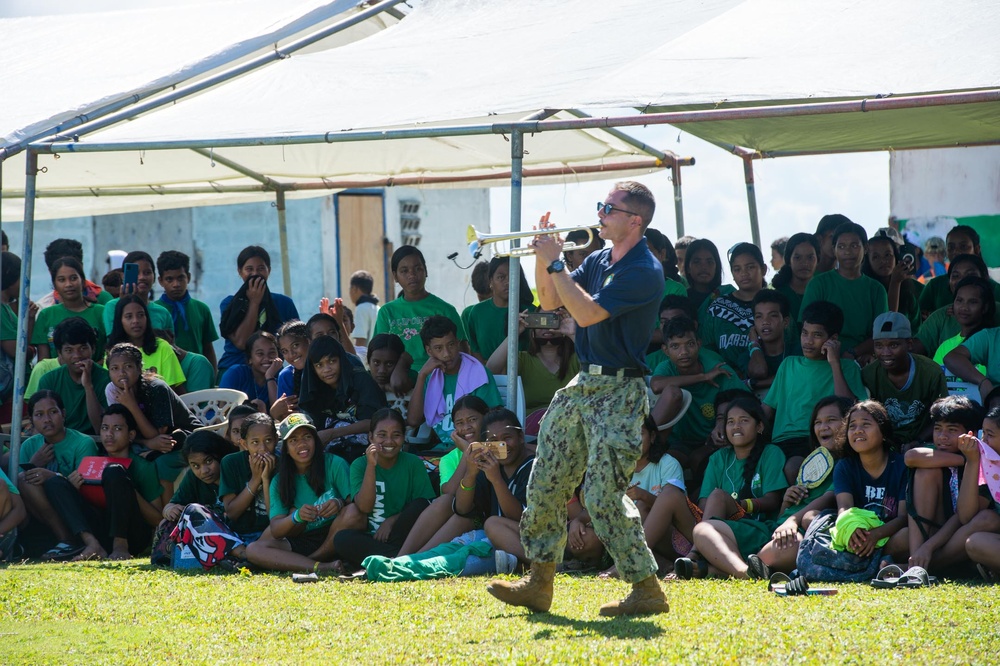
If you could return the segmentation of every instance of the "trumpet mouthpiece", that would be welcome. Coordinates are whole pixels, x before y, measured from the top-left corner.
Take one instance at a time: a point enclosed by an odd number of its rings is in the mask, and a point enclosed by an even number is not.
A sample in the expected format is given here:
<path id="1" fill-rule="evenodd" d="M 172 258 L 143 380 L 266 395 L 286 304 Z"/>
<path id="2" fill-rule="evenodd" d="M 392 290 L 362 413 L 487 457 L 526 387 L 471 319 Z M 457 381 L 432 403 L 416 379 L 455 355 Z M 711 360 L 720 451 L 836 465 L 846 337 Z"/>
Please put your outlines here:
<path id="1" fill-rule="evenodd" d="M 468 245 L 470 255 L 475 258 L 480 251 L 481 246 L 478 240 L 472 240 Z"/>

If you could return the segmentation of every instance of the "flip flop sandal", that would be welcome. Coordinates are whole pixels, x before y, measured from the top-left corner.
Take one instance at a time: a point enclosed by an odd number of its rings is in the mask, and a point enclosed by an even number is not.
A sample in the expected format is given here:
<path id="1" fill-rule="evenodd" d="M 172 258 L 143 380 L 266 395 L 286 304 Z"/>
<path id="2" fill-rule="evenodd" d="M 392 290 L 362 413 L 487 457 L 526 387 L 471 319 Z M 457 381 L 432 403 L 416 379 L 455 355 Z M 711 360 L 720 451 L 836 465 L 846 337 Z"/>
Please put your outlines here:
<path id="1" fill-rule="evenodd" d="M 42 560 L 53 561 L 63 561 L 75 557 L 83 552 L 85 548 L 83 545 L 75 546 L 64 542 L 60 542 L 55 546 L 44 553 L 41 557 Z"/>
<path id="2" fill-rule="evenodd" d="M 338 580 L 341 582 L 350 582 L 358 580 L 366 580 L 367 574 L 366 569 L 360 569 L 352 573 L 346 574 L 338 576 Z"/>
<path id="3" fill-rule="evenodd" d="M 903 570 L 897 565 L 891 564 L 882 568 L 879 572 L 876 578 L 871 580 L 872 587 L 879 589 L 895 589 L 898 585 L 901 578 L 904 574 Z"/>
<path id="4" fill-rule="evenodd" d="M 784 586 L 791 581 L 791 578 L 786 574 L 782 572 L 774 572 L 769 578 L 768 585 L 769 591 L 776 591 L 780 587 Z"/>
<path id="5" fill-rule="evenodd" d="M 771 577 L 771 572 L 769 566 L 761 560 L 759 556 L 755 554 L 752 554 L 747 558 L 748 572 L 749 577 L 753 580 L 769 580 Z"/>
<path id="6" fill-rule="evenodd" d="M 986 567 L 982 563 L 977 563 L 976 568 L 979 574 L 986 583 L 991 584 L 995 584 L 997 581 L 996 577 L 992 571 L 992 570 Z"/>
<path id="7" fill-rule="evenodd" d="M 937 579 L 928 575 L 927 571 L 923 567 L 915 566 L 909 569 L 898 579 L 896 587 L 901 588 L 919 588 L 937 584 Z"/>
<path id="8" fill-rule="evenodd" d="M 805 576 L 800 576 L 793 579 L 784 586 L 785 595 L 790 596 L 805 595 L 809 589 L 809 585 Z"/>
<path id="9" fill-rule="evenodd" d="M 675 560 L 674 567 L 674 572 L 680 580 L 688 580 L 705 578 L 708 566 L 706 559 L 700 558 L 694 559 L 685 557 Z"/>

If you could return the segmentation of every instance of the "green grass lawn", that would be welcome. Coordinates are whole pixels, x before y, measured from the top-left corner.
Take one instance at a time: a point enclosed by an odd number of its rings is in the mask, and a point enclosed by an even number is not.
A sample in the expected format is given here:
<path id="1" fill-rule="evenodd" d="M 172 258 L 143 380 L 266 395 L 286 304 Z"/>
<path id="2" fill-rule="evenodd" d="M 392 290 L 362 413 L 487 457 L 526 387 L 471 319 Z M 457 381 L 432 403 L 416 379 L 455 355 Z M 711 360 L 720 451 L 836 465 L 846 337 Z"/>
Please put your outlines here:
<path id="1" fill-rule="evenodd" d="M 625 583 L 559 575 L 552 612 L 542 614 L 506 607 L 486 593 L 482 577 L 399 584 L 340 583 L 330 578 L 314 584 L 293 584 L 289 576 L 246 573 L 242 575 L 180 574 L 140 562 L 16 565 L 0 570 L 0 662 L 8 664 L 75 663 L 99 664 L 220 663 L 476 664 L 491 663 L 713 663 L 997 663 L 1000 658 L 1000 588 L 959 582 L 921 590 L 876 590 L 860 585 L 840 585 L 837 597 L 781 598 L 760 584 L 725 580 L 665 583 L 672 613 L 648 618 L 606 620 L 597 615 L 598 605 L 628 592 Z"/>

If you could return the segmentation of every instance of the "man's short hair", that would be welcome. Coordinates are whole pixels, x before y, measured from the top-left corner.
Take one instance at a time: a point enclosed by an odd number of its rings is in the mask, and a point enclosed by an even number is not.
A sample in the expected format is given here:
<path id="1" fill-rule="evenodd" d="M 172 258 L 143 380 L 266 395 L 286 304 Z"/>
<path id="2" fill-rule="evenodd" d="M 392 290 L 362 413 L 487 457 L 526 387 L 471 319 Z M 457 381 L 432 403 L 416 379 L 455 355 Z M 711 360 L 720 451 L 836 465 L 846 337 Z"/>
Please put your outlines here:
<path id="1" fill-rule="evenodd" d="M 43 257 L 47 267 L 51 270 L 52 264 L 58 259 L 68 256 L 74 258 L 82 264 L 83 260 L 83 251 L 82 244 L 75 239 L 63 238 L 52 240 L 45 249 Z"/>
<path id="2" fill-rule="evenodd" d="M 116 287 L 121 287 L 123 283 L 123 269 L 117 268 L 109 271 L 102 277 L 102 287 L 106 290 Z"/>
<path id="3" fill-rule="evenodd" d="M 85 320 L 81 317 L 69 317 L 56 325 L 53 331 L 53 343 L 58 354 L 64 345 L 75 345 L 88 344 L 95 349 L 97 345 L 97 337 L 95 329 Z"/>
<path id="4" fill-rule="evenodd" d="M 9 240 L 6 231 L 0 230 L 0 245 L 7 246 L 9 249 Z"/>
<path id="5" fill-rule="evenodd" d="M 480 261 L 475 264 L 473 269 L 470 281 L 473 288 L 476 293 L 483 296 L 489 296 L 492 291 L 489 282 L 489 263 L 485 261 Z"/>
<path id="6" fill-rule="evenodd" d="M 156 260 L 156 271 L 162 276 L 164 272 L 172 270 L 183 270 L 186 275 L 190 276 L 190 257 L 186 254 L 182 252 L 174 250 L 169 250 L 161 253 Z"/>
<path id="7" fill-rule="evenodd" d="M 269 253 L 263 247 L 256 245 L 252 245 L 244 248 L 239 254 L 237 258 L 237 268 L 242 269 L 246 262 L 253 258 L 260 258 L 269 270 L 271 267 L 271 261 Z"/>
<path id="8" fill-rule="evenodd" d="M 434 338 L 443 338 L 450 334 L 457 335 L 457 326 L 452 320 L 445 316 L 441 315 L 435 315 L 428 318 L 421 327 L 420 334 L 422 342 L 425 346 L 429 346 Z"/>
<path id="9" fill-rule="evenodd" d="M 822 326 L 829 336 L 839 335 L 842 330 L 844 321 L 844 315 L 842 309 L 834 303 L 827 301 L 814 301 L 804 308 L 801 313 L 802 323 Z"/>
<path id="10" fill-rule="evenodd" d="M 371 294 L 374 286 L 374 278 L 371 273 L 363 270 L 360 270 L 353 273 L 350 278 L 350 286 L 358 288 L 363 294 Z"/>
<path id="11" fill-rule="evenodd" d="M 772 250 L 776 251 L 783 256 L 784 254 L 785 247 L 789 239 L 789 236 L 783 236 L 773 241 L 770 246 Z"/>
<path id="12" fill-rule="evenodd" d="M 669 339 L 685 336 L 690 333 L 697 339 L 697 326 L 694 320 L 687 317 L 675 317 L 666 323 L 663 328 L 663 343 L 666 344 Z"/>
<path id="13" fill-rule="evenodd" d="M 946 396 L 933 402 L 929 410 L 929 414 L 932 424 L 945 423 L 953 423 L 961 425 L 966 432 L 974 432 L 981 429 L 984 415 L 983 408 L 965 396 Z"/>
<path id="14" fill-rule="evenodd" d="M 623 202 L 627 209 L 638 215 L 642 220 L 642 228 L 644 232 L 651 222 L 655 211 L 655 199 L 648 187 L 636 181 L 622 181 L 615 184 L 614 191 L 622 191 L 626 193 Z"/>
<path id="15" fill-rule="evenodd" d="M 759 303 L 773 303 L 777 304 L 783 317 L 790 317 L 790 304 L 788 298 L 779 291 L 771 289 L 761 289 L 756 295 L 751 303 L 751 310 L 754 311 Z"/>

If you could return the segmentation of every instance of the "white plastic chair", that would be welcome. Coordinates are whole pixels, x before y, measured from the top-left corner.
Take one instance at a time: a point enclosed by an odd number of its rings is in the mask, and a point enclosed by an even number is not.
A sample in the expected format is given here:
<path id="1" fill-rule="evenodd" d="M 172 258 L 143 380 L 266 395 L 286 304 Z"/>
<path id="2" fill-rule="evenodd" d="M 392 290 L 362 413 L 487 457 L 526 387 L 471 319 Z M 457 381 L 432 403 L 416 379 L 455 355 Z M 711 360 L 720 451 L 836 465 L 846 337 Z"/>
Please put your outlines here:
<path id="1" fill-rule="evenodd" d="M 942 369 L 945 375 L 948 392 L 950 396 L 958 396 L 965 397 L 978 404 L 982 404 L 982 399 L 978 386 L 972 383 L 966 382 L 955 376 L 942 364 Z"/>
<path id="2" fill-rule="evenodd" d="M 515 413 L 520 423 L 524 426 L 526 415 L 526 406 L 524 396 L 523 383 L 521 377 L 517 376 L 517 399 Z M 507 374 L 496 374 L 494 378 L 504 406 L 507 404 L 508 389 Z"/>
<path id="3" fill-rule="evenodd" d="M 180 397 L 191 413 L 208 426 L 217 426 L 227 421 L 229 412 L 233 407 L 246 401 L 249 397 L 244 392 L 232 389 L 214 388 L 185 394 Z"/>

